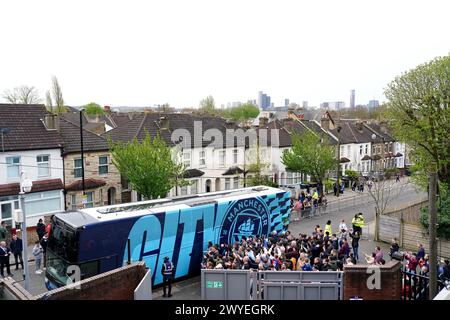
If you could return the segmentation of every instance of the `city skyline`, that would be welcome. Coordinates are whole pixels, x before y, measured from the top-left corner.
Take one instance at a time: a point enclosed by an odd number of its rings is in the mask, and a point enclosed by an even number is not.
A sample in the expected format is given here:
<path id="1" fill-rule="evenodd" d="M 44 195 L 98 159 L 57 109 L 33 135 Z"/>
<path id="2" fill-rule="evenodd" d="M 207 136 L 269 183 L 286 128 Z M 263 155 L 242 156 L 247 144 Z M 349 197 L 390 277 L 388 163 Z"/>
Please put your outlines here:
<path id="1" fill-rule="evenodd" d="M 3 3 L 0 15 L 0 30 L 9 30 L 1 35 L 7 50 L 0 51 L 0 92 L 22 85 L 37 87 L 42 98 L 51 86 L 51 76 L 57 76 L 67 105 L 83 105 L 92 101 L 109 106 L 149 106 L 167 103 L 176 108 L 198 107 L 200 100 L 209 95 L 213 96 L 218 107 L 231 101 L 256 100 L 259 91 L 268 92 L 275 106 L 282 106 L 286 97 L 300 105 L 306 100 L 310 106 L 318 106 L 325 101 L 344 101 L 349 106 L 349 90 L 356 90 L 355 105 L 366 104 L 371 100 L 386 101 L 383 92 L 388 83 L 403 72 L 437 57 L 449 54 L 450 49 L 443 39 L 447 38 L 448 27 L 446 17 L 448 2 L 438 0 L 430 1 L 424 7 L 420 1 L 381 1 L 373 3 L 323 1 L 319 3 L 300 3 L 288 1 L 274 5 L 268 1 L 256 1 L 217 3 L 201 1 L 144 2 L 90 2 L 18 1 Z M 367 23 L 367 14 L 384 18 L 381 24 Z M 336 15 L 340 17 L 338 24 L 334 23 Z"/>

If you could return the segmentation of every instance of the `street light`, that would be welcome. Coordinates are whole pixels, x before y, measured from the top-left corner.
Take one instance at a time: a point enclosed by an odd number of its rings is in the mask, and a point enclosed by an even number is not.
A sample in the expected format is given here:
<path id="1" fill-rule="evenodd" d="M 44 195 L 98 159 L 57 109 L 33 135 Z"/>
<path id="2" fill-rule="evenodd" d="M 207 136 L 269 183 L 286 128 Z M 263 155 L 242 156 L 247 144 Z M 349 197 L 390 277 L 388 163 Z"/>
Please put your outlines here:
<path id="1" fill-rule="evenodd" d="M 20 191 L 19 196 L 20 204 L 22 211 L 22 220 L 23 220 L 21 228 L 22 230 L 22 237 L 24 245 L 23 256 L 25 261 L 24 266 L 25 290 L 29 291 L 29 279 L 28 258 L 27 241 L 26 220 L 25 197 L 25 193 L 29 193 L 31 191 L 33 184 L 31 180 L 27 178 L 26 172 L 23 169 L 21 172 Z"/>
<path id="2" fill-rule="evenodd" d="M 375 143 L 376 135 L 374 132 L 371 137 L 373 142 L 374 145 Z M 371 169 L 372 173 L 374 171 L 373 168 L 373 156 L 374 156 L 372 153 L 371 162 Z M 373 145 L 372 148 L 373 151 L 375 149 Z M 374 151 L 373 153 L 375 153 Z"/>

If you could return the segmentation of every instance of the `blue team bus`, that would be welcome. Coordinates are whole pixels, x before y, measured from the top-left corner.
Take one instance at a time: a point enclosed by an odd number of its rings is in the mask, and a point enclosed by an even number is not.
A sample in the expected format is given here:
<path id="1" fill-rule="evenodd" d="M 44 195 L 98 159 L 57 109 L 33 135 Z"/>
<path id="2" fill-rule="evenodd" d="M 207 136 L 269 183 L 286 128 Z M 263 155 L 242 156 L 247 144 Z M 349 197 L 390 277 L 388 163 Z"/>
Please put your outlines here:
<path id="1" fill-rule="evenodd" d="M 153 285 L 162 283 L 161 269 L 164 257 L 168 256 L 175 265 L 175 280 L 199 273 L 203 254 L 209 242 L 217 244 L 238 242 L 243 236 L 258 235 L 268 235 L 275 230 L 279 232 L 286 230 L 289 222 L 290 208 L 290 193 L 279 189 L 268 187 L 254 187 L 234 190 L 155 200 L 85 209 L 54 215 L 47 248 L 45 281 L 48 290 L 67 285 L 68 276 L 68 266 L 75 265 L 80 268 L 81 280 L 123 266 L 128 261 L 144 261 L 147 267 L 151 269 Z"/>

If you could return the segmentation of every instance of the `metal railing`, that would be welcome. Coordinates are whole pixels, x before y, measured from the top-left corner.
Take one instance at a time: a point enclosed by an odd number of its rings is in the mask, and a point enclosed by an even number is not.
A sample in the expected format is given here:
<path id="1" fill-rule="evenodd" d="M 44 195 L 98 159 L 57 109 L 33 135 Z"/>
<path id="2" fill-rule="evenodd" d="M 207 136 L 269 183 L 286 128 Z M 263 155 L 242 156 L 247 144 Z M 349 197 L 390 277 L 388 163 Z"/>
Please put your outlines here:
<path id="1" fill-rule="evenodd" d="M 331 201 L 329 201 L 325 204 L 319 204 L 316 208 L 310 207 L 303 208 L 298 214 L 298 211 L 294 210 L 291 211 L 291 222 L 301 220 L 307 218 L 311 219 L 313 218 L 320 217 L 327 214 L 336 213 L 352 208 L 358 205 L 368 205 L 375 204 L 375 202 L 371 195 L 366 191 L 361 193 L 359 192 L 351 196 L 344 197 L 340 197 Z M 404 187 L 401 185 L 395 188 Z M 406 183 L 410 185 L 410 182 Z"/>
<path id="2" fill-rule="evenodd" d="M 429 300 L 429 277 L 404 270 L 401 270 L 402 276 L 402 300 Z M 437 282 L 438 287 L 438 291 L 442 290 L 446 285 L 439 279 Z"/>

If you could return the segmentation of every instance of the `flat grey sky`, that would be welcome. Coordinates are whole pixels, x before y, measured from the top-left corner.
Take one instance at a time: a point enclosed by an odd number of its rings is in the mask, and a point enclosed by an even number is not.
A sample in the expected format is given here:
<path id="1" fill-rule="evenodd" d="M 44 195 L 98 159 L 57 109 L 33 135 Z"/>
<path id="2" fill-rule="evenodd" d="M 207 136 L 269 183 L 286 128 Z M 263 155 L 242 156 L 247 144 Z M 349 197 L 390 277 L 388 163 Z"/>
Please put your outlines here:
<path id="1" fill-rule="evenodd" d="M 372 99 L 384 100 L 383 89 L 395 76 L 437 56 L 450 54 L 450 0 L 388 0 L 366 1 L 357 0 L 303 1 L 234 0 L 220 1 L 215 0 L 71 1 L 27 1 L 16 0 L 0 2 L 0 92 L 21 85 L 36 86 L 43 97 L 51 85 L 51 75 L 57 75 L 67 105 L 81 105 L 93 101 L 103 105 L 120 106 L 148 106 L 167 102 L 174 107 L 198 106 L 200 99 L 212 94 L 218 106 L 229 102 L 256 99 L 258 90 L 270 94 L 275 105 L 284 104 L 284 97 L 298 103 L 306 99 L 312 106 L 324 101 L 344 101 L 348 107 L 351 88 L 356 90 L 356 104 L 365 104 Z"/>

